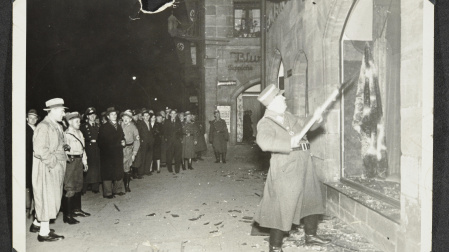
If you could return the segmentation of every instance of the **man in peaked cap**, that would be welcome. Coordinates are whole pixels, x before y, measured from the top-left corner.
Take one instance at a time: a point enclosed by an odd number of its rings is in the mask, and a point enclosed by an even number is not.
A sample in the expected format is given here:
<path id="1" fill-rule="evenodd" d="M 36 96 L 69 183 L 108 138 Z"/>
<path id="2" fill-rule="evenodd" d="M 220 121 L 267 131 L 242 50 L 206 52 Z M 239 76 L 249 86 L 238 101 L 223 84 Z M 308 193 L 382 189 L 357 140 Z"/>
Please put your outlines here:
<path id="1" fill-rule="evenodd" d="M 134 123 L 132 123 L 133 118 L 133 114 L 131 110 L 127 110 L 122 113 L 122 119 L 123 121 L 121 125 L 123 129 L 125 141 L 125 146 L 123 149 L 123 154 L 124 180 L 125 192 L 131 192 L 129 185 L 131 178 L 131 166 L 135 159 L 137 155 L 140 145 L 140 141 L 139 132 L 137 128 Z"/>
<path id="2" fill-rule="evenodd" d="M 91 107 L 86 109 L 85 114 L 88 120 L 85 124 L 81 126 L 81 131 L 85 139 L 85 149 L 87 157 L 88 166 L 89 168 L 85 175 L 84 180 L 83 195 L 87 190 L 90 185 L 93 193 L 99 193 L 99 186 L 101 182 L 100 165 L 100 150 L 97 143 L 100 125 L 96 121 L 97 117 L 95 108 Z"/>
<path id="3" fill-rule="evenodd" d="M 107 108 L 106 114 L 108 122 L 100 126 L 99 134 L 97 141 L 100 149 L 101 175 L 103 182 L 103 198 L 113 199 L 115 194 L 120 196 L 125 194 L 123 187 L 123 179 L 124 175 L 123 164 L 123 148 L 125 144 L 123 129 L 117 121 L 117 110 L 113 107 Z"/>
<path id="4" fill-rule="evenodd" d="M 215 120 L 210 121 L 209 140 L 213 147 L 216 159 L 215 163 L 220 163 L 220 158 L 222 163 L 226 163 L 227 143 L 229 139 L 229 134 L 227 126 L 225 121 L 221 118 L 219 110 L 215 110 L 214 113 Z"/>
<path id="5" fill-rule="evenodd" d="M 27 121 L 26 132 L 26 178 L 27 200 L 27 209 L 30 209 L 30 214 L 32 210 L 33 193 L 32 186 L 32 171 L 33 149 L 33 136 L 36 125 L 39 118 L 36 109 L 32 109 L 28 111 L 26 121 Z"/>
<path id="6" fill-rule="evenodd" d="M 260 226 L 270 228 L 270 237 L 269 241 L 270 251 L 282 251 L 282 241 L 285 233 L 291 230 L 292 224 L 298 225 L 303 218 L 305 233 L 305 242 L 309 245 L 322 245 L 331 242 L 317 235 L 318 215 L 324 214 L 324 206 L 319 182 L 314 169 L 310 152 L 310 145 L 306 137 L 299 139 L 294 135 L 301 131 L 305 121 L 298 117 L 286 111 L 287 107 L 282 91 L 272 84 L 266 87 L 257 98 L 266 108 L 265 114 L 257 126 L 258 131 L 256 141 L 262 150 L 271 152 L 270 168 L 262 199 L 256 212 L 254 219 Z M 319 122 L 310 129 L 313 130 L 319 127 Z"/>
<path id="7" fill-rule="evenodd" d="M 68 160 L 64 180 L 64 194 L 63 198 L 64 210 L 63 222 L 73 225 L 80 222 L 73 217 L 75 216 L 88 217 L 90 214 L 81 210 L 81 192 L 83 188 L 83 172 L 88 171 L 88 167 L 87 158 L 85 150 L 85 140 L 81 131 L 79 130 L 81 117 L 78 112 L 74 112 L 66 114 L 66 120 L 68 121 L 69 127 L 64 133 L 65 140 L 66 144 L 70 146 L 70 149 L 66 152 Z"/>
<path id="8" fill-rule="evenodd" d="M 35 219 L 30 228 L 30 232 L 39 232 L 38 240 L 42 242 L 49 241 L 56 241 L 65 238 L 57 234 L 49 228 L 50 219 L 55 219 L 59 211 L 60 207 L 63 190 L 63 186 L 67 157 L 65 151 L 64 139 L 62 126 L 58 123 L 62 121 L 65 112 L 64 101 L 60 98 L 54 98 L 46 102 L 46 108 L 43 110 L 48 111 L 47 116 L 37 125 L 33 135 L 33 150 L 34 152 L 32 168 L 32 182 L 35 205 Z"/>

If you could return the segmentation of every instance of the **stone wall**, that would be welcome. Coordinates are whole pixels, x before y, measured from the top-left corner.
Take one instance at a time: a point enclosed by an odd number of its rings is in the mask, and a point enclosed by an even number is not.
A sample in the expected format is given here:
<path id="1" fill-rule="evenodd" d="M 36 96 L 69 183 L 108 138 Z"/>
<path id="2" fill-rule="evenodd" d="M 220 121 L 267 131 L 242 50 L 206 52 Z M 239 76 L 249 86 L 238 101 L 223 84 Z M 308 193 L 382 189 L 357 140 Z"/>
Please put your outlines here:
<path id="1" fill-rule="evenodd" d="M 261 63 L 260 38 L 234 38 L 233 32 L 234 26 L 233 1 L 229 0 L 205 0 L 205 5 L 206 9 L 205 16 L 205 62 L 204 67 L 205 89 L 205 117 L 206 122 L 213 119 L 213 112 L 216 106 L 231 106 L 231 114 L 230 143 L 236 143 L 236 123 L 237 117 L 236 100 L 237 96 L 247 88 L 253 85 L 260 83 L 261 71 L 260 73 Z M 218 81 L 235 81 L 236 85 L 224 86 L 218 86 Z"/>

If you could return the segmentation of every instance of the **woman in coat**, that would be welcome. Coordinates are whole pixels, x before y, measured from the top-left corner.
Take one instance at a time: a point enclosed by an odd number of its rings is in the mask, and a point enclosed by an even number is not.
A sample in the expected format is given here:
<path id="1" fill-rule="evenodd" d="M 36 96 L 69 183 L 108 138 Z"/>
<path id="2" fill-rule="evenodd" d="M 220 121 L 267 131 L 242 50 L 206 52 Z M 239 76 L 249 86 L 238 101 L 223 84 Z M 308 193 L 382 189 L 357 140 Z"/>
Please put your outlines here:
<path id="1" fill-rule="evenodd" d="M 192 116 L 188 110 L 186 113 L 185 111 L 185 122 L 182 127 L 183 138 L 182 139 L 182 155 L 183 161 L 182 165 L 184 170 L 185 168 L 185 163 L 188 162 L 188 169 L 193 170 L 192 163 L 192 159 L 195 158 L 195 145 L 197 144 L 198 134 L 198 129 L 192 120 Z"/>
<path id="2" fill-rule="evenodd" d="M 206 143 L 204 133 L 205 135 L 205 128 L 202 122 L 199 122 L 199 121 L 196 115 L 192 115 L 192 119 L 194 122 L 194 123 L 198 129 L 198 142 L 195 146 L 196 159 L 202 161 L 203 159 L 201 158 L 202 154 L 202 152 L 207 150 L 207 145 Z"/>
<path id="3" fill-rule="evenodd" d="M 256 212 L 254 220 L 264 227 L 270 228 L 270 251 L 282 251 L 282 241 L 284 234 L 290 230 L 293 224 L 299 225 L 302 218 L 304 222 L 305 236 L 306 245 L 326 244 L 330 241 L 316 235 L 318 220 L 318 215 L 324 213 L 324 206 L 319 182 L 314 169 L 310 152 L 310 145 L 306 137 L 299 139 L 294 135 L 302 131 L 303 121 L 286 111 L 285 97 L 282 96 L 283 92 L 271 84 L 259 95 L 258 100 L 267 107 L 264 117 L 259 122 L 257 127 L 258 131 L 256 141 L 262 150 L 271 152 L 270 168 L 266 182 L 262 199 Z M 312 130 L 320 126 L 316 123 Z"/>
<path id="4" fill-rule="evenodd" d="M 153 152 L 153 167 L 156 167 L 157 171 L 157 173 L 160 173 L 160 167 L 161 153 L 162 133 L 162 123 L 161 125 L 162 119 L 162 117 L 159 113 L 157 116 L 153 114 L 150 119 L 150 122 L 154 139 Z"/>

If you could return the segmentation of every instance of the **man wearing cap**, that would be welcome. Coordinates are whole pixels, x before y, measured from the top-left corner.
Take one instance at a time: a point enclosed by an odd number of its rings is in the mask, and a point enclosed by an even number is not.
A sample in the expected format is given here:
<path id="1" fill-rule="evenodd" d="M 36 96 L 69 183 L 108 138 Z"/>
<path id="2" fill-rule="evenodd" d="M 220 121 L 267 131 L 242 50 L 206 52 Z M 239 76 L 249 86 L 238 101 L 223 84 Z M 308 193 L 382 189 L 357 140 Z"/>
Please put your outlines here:
<path id="1" fill-rule="evenodd" d="M 26 178 L 27 200 L 27 205 L 26 207 L 30 209 L 30 215 L 32 210 L 31 208 L 33 199 L 32 176 L 32 171 L 33 149 L 33 136 L 36 125 L 39 118 L 36 109 L 32 109 L 27 113 L 27 117 L 26 119 L 27 123 L 26 132 Z"/>
<path id="2" fill-rule="evenodd" d="M 108 122 L 100 127 L 99 133 L 97 141 L 100 149 L 101 175 L 103 182 L 103 197 L 106 198 L 111 199 L 115 197 L 114 195 L 124 195 L 123 182 L 124 173 L 123 166 L 123 148 L 125 144 L 123 129 L 117 121 L 117 110 L 113 107 L 107 108 L 106 114 Z"/>
<path id="3" fill-rule="evenodd" d="M 66 113 L 66 119 L 69 125 L 68 129 L 64 132 L 65 142 L 70 148 L 66 152 L 68 160 L 67 159 L 66 171 L 64 179 L 64 194 L 63 199 L 64 209 L 63 223 L 76 224 L 80 222 L 73 217 L 75 216 L 88 217 L 90 214 L 81 210 L 81 192 L 83 188 L 83 170 L 85 173 L 88 169 L 87 157 L 85 151 L 85 140 L 81 131 L 79 130 L 81 117 L 78 112 Z"/>
<path id="4" fill-rule="evenodd" d="M 226 163 L 227 143 L 229 139 L 229 132 L 226 123 L 222 118 L 221 120 L 220 111 L 216 110 L 215 109 L 214 114 L 215 120 L 210 121 L 209 140 L 213 147 L 216 159 L 215 163 L 220 163 L 220 158 L 223 163 Z"/>
<path id="5" fill-rule="evenodd" d="M 282 240 L 286 232 L 290 231 L 292 224 L 299 225 L 301 218 L 304 222 L 305 242 L 309 245 L 320 245 L 329 243 L 331 241 L 320 237 L 316 234 L 319 214 L 324 214 L 324 206 L 319 182 L 314 169 L 310 152 L 310 145 L 306 136 L 301 139 L 294 135 L 301 131 L 305 121 L 286 111 L 287 107 L 282 91 L 272 84 L 265 88 L 257 98 L 266 108 L 265 114 L 256 127 L 258 131 L 256 141 L 262 150 L 271 152 L 270 168 L 266 182 L 262 199 L 256 212 L 254 220 L 264 227 L 270 228 L 270 251 L 282 251 Z M 319 127 L 319 122 L 310 129 L 313 130 Z"/>
<path id="6" fill-rule="evenodd" d="M 182 146 L 181 142 L 182 138 L 182 127 L 181 123 L 178 118 L 176 110 L 171 110 L 169 119 L 165 121 L 164 125 L 163 130 L 164 139 L 166 143 L 166 161 L 169 172 L 173 172 L 174 175 L 180 172 L 181 156 Z M 174 158 L 175 170 L 172 169 L 172 164 Z"/>
<path id="7" fill-rule="evenodd" d="M 87 117 L 88 121 L 80 128 L 83 135 L 85 139 L 85 150 L 87 157 L 88 166 L 89 168 L 85 175 L 84 179 L 83 194 L 87 191 L 89 184 L 93 193 L 99 193 L 99 186 L 101 182 L 100 165 L 100 150 L 97 143 L 98 135 L 100 126 L 96 121 L 97 117 L 95 108 L 89 106 L 85 113 Z"/>
<path id="8" fill-rule="evenodd" d="M 192 115 L 192 119 L 194 122 L 198 130 L 198 141 L 196 145 L 195 146 L 196 160 L 201 160 L 199 161 L 205 160 L 200 156 L 202 156 L 202 152 L 207 150 L 207 145 L 206 143 L 204 133 L 205 135 L 205 128 L 203 122 L 200 122 L 200 121 L 197 115 Z"/>
<path id="9" fill-rule="evenodd" d="M 140 145 L 140 139 L 138 130 L 134 123 L 132 123 L 133 118 L 133 114 L 131 110 L 127 110 L 122 113 L 122 119 L 123 121 L 121 125 L 123 129 L 125 141 L 125 146 L 123 149 L 123 156 L 124 180 L 125 192 L 131 192 L 129 185 L 131 178 L 131 166 L 137 155 Z"/>
<path id="10" fill-rule="evenodd" d="M 132 163 L 131 168 L 132 178 L 135 179 L 142 179 L 142 177 L 139 173 L 139 168 L 141 167 L 142 163 L 142 151 L 143 147 L 142 142 L 142 135 L 143 135 L 142 131 L 142 127 L 140 126 L 142 122 L 139 118 L 140 116 L 141 118 L 141 111 L 137 110 L 133 110 L 133 119 L 131 123 L 133 123 L 136 127 L 138 131 L 140 140 L 140 146 L 138 151 Z"/>
<path id="11" fill-rule="evenodd" d="M 56 98 L 47 101 L 45 110 L 48 111 L 48 115 L 37 125 L 33 135 L 33 150 L 34 152 L 32 168 L 32 182 L 35 205 L 35 219 L 30 228 L 30 232 L 39 232 L 38 241 L 55 241 L 64 239 L 64 237 L 56 234 L 54 230 L 50 230 L 49 225 L 50 219 L 55 219 L 59 211 L 60 207 L 63 190 L 63 186 L 67 157 L 64 149 L 65 146 L 62 126 L 57 122 L 61 122 L 65 113 L 64 101 L 60 98 Z"/>

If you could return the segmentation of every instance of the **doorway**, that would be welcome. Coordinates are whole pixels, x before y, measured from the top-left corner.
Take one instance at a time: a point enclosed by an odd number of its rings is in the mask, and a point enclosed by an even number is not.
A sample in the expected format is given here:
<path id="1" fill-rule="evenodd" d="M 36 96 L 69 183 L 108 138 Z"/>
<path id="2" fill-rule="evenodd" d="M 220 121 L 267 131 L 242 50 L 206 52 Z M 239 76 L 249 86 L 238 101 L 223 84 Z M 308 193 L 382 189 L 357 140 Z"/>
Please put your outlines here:
<path id="1" fill-rule="evenodd" d="M 243 92 L 237 97 L 237 143 L 253 143 L 255 139 L 257 132 L 257 123 L 263 115 L 262 107 L 260 103 L 257 98 L 261 91 L 261 84 L 257 84 L 247 89 Z"/>

